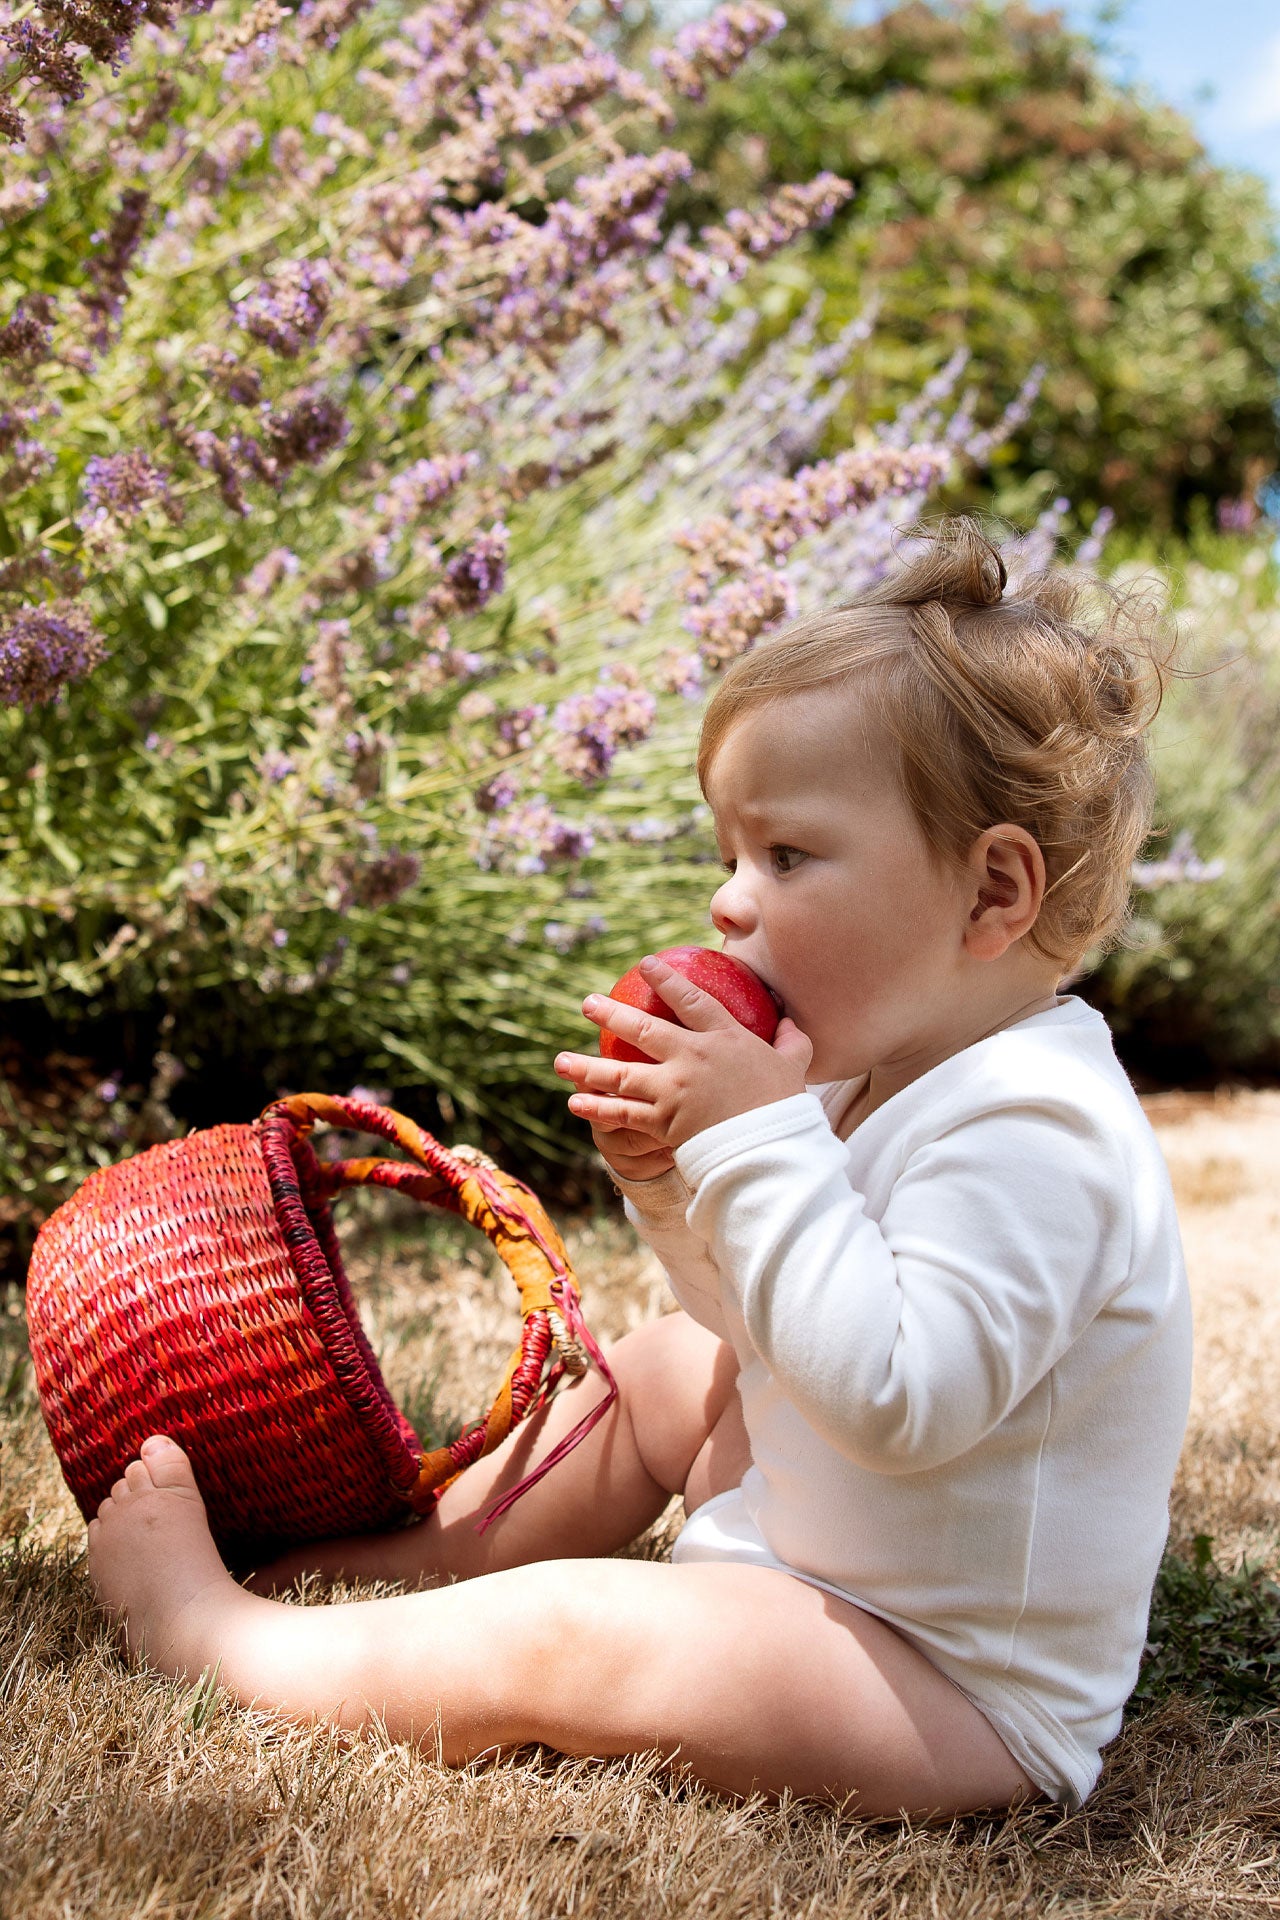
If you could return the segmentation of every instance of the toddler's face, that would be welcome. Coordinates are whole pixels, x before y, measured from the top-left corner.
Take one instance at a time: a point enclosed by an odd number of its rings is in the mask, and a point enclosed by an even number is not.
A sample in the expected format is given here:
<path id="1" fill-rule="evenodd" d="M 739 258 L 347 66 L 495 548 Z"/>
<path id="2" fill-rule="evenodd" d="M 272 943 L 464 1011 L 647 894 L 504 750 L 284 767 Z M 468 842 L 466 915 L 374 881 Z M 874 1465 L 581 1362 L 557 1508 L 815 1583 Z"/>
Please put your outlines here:
<path id="1" fill-rule="evenodd" d="M 895 779 L 890 751 L 849 687 L 826 687 L 787 696 L 747 712 L 728 733 L 712 763 L 707 785 L 721 853 L 732 871 L 711 902 L 711 916 L 727 950 L 764 978 L 813 1044 L 812 1083 L 845 1078 L 931 1054 L 957 1014 L 966 909 L 959 878 L 936 862 Z"/>

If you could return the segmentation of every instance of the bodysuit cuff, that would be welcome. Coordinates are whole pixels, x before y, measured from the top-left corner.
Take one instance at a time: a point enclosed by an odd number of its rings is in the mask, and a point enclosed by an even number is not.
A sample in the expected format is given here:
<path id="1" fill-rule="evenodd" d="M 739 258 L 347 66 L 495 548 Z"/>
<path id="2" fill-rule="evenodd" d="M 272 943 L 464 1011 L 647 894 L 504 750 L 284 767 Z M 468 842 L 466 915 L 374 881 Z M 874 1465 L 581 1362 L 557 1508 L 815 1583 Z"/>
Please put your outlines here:
<path id="1" fill-rule="evenodd" d="M 678 1170 L 674 1168 L 644 1181 L 627 1180 L 612 1174 L 615 1190 L 626 1202 L 634 1224 L 642 1223 L 655 1228 L 684 1223 L 692 1193 Z"/>
<path id="2" fill-rule="evenodd" d="M 805 1091 L 734 1116 L 706 1128 L 674 1150 L 677 1169 L 692 1194 L 706 1176 L 722 1164 L 747 1151 L 818 1127 L 824 1135 L 831 1136 L 831 1125 L 817 1094 Z"/>

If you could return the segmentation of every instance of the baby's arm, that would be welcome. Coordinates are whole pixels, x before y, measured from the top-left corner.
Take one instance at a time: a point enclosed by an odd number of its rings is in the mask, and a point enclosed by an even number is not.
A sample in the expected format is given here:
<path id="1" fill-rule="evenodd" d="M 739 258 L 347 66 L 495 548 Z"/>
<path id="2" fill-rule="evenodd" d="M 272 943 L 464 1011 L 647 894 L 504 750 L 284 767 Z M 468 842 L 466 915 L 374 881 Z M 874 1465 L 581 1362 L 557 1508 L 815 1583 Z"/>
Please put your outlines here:
<path id="1" fill-rule="evenodd" d="M 731 1340 L 720 1305 L 720 1277 L 703 1239 L 688 1228 L 685 1220 L 692 1193 L 675 1166 L 673 1154 L 659 1142 L 638 1130 L 592 1128 L 593 1140 L 624 1204 L 626 1217 L 662 1264 L 674 1297 L 691 1318 L 723 1340 Z"/>
<path id="2" fill-rule="evenodd" d="M 750 1340 L 786 1394 L 828 1442 L 867 1468 L 891 1472 L 925 1471 L 961 1454 L 990 1432 L 1057 1360 L 1121 1283 L 1127 1270 L 1130 1228 L 1106 1171 L 1107 1146 L 1072 1109 L 1056 1111 L 1051 1101 L 967 1118 L 909 1155 L 878 1224 L 849 1180 L 847 1154 L 812 1094 L 802 1094 L 711 1126 L 676 1149 L 677 1166 L 695 1194 L 687 1219 L 738 1302 Z"/>
<path id="3" fill-rule="evenodd" d="M 624 1201 L 626 1217 L 660 1261 L 676 1300 L 689 1316 L 723 1340 L 732 1341 L 720 1303 L 721 1276 L 704 1239 L 688 1227 L 686 1219 L 691 1194 L 680 1172 L 674 1169 L 659 1177 L 642 1182 L 624 1180 L 615 1174 L 615 1184 Z"/>

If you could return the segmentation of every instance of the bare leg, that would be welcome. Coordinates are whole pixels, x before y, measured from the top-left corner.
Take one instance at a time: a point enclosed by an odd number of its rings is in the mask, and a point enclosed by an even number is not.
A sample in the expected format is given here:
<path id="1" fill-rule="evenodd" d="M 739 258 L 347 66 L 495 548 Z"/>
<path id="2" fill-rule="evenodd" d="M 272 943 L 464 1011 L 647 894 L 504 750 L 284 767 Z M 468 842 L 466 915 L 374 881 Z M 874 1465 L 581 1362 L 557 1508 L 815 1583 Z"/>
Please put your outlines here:
<path id="1" fill-rule="evenodd" d="M 640 1327 L 614 1345 L 607 1355 L 619 1386 L 618 1399 L 589 1436 L 483 1534 L 476 1533 L 476 1521 L 486 1508 L 538 1464 L 606 1392 L 595 1372 L 562 1393 L 445 1491 L 435 1511 L 421 1524 L 389 1534 L 364 1535 L 306 1545 L 265 1566 L 246 1583 L 257 1593 L 284 1591 L 305 1572 L 316 1572 L 429 1584 L 442 1577 L 466 1578 L 539 1559 L 607 1556 L 639 1536 L 691 1479 L 690 1500 L 738 1483 L 750 1460 L 736 1387 L 737 1362 L 732 1349 L 680 1311 Z"/>
<path id="2" fill-rule="evenodd" d="M 864 1814 L 950 1814 L 1027 1798 L 1035 1791 L 984 1717 L 917 1651 L 885 1624 L 781 1571 L 725 1564 L 680 1566 L 619 1560 L 551 1561 L 431 1592 L 332 1607 L 290 1608 L 244 1592 L 220 1564 L 186 1457 L 172 1442 L 152 1439 L 89 1526 L 90 1571 L 101 1602 L 122 1620 L 129 1646 L 163 1673 L 191 1678 L 214 1667 L 234 1696 L 305 1722 L 322 1719 L 355 1730 L 379 1719 L 391 1737 L 429 1745 L 450 1765 L 535 1741 L 567 1754 L 601 1756 L 656 1750 L 723 1791 L 799 1792 L 850 1800 Z"/>

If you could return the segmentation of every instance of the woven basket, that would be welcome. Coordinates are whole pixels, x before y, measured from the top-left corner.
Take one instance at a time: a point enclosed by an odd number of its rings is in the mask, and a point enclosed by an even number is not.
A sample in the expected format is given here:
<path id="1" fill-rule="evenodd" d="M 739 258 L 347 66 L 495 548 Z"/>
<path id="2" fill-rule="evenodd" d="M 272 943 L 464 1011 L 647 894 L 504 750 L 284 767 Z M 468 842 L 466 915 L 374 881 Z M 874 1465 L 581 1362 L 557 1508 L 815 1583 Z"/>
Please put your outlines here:
<path id="1" fill-rule="evenodd" d="M 27 1294 L 32 1359 L 45 1419 L 69 1487 L 88 1520 L 149 1433 L 166 1432 L 187 1449 L 222 1553 L 238 1564 L 308 1539 L 376 1529 L 430 1510 L 444 1485 L 494 1446 L 562 1382 L 596 1362 L 610 1392 L 540 1467 L 485 1515 L 487 1525 L 594 1425 L 617 1390 L 581 1315 L 576 1285 L 559 1235 L 530 1189 L 471 1148 L 447 1149 L 411 1121 L 368 1100 L 305 1094 L 276 1102 L 254 1124 L 216 1126 L 94 1173 L 42 1227 L 32 1256 Z M 386 1186 L 462 1216 L 487 1234 L 509 1269 L 520 1293 L 521 1339 L 488 1415 L 449 1446 L 426 1452 L 388 1392 L 358 1316 L 335 1236 L 330 1203 L 343 1188 Z M 315 1121 L 381 1135 L 411 1157 L 321 1162 L 308 1139 Z"/>

